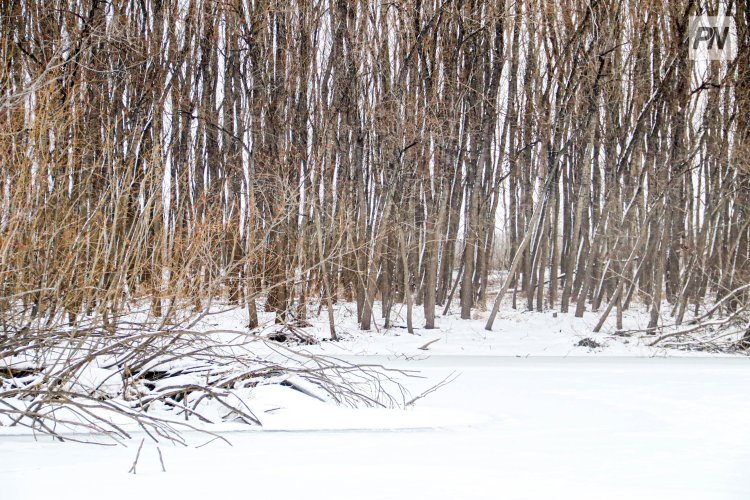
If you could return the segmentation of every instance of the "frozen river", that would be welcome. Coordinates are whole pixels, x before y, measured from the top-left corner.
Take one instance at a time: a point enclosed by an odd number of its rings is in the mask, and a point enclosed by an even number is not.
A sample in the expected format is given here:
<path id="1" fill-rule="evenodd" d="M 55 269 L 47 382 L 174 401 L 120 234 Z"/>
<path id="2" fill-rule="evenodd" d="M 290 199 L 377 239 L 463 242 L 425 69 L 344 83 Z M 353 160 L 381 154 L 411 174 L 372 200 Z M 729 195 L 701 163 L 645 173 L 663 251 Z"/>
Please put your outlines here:
<path id="1" fill-rule="evenodd" d="M 206 436 L 191 435 L 189 448 L 160 443 L 167 471 L 162 473 L 155 445 L 145 444 L 135 476 L 128 473 L 141 437 L 123 448 L 50 442 L 49 438 L 0 437 L 0 499 L 36 498 L 179 499 L 253 498 L 354 499 L 570 498 L 749 499 L 750 487 L 750 358 L 532 358 L 461 356 L 436 356 L 422 361 L 348 356 L 347 360 L 380 363 L 389 367 L 418 369 L 428 378 L 405 381 L 415 395 L 455 371 L 461 374 L 454 382 L 419 401 L 415 410 L 362 412 L 364 429 L 340 430 L 345 427 L 357 427 L 358 411 L 340 410 L 321 415 L 312 407 L 279 408 L 276 429 L 285 429 L 283 422 L 307 422 L 307 430 L 236 432 L 226 434 L 233 446 L 218 441 L 196 448 L 208 440 Z"/>

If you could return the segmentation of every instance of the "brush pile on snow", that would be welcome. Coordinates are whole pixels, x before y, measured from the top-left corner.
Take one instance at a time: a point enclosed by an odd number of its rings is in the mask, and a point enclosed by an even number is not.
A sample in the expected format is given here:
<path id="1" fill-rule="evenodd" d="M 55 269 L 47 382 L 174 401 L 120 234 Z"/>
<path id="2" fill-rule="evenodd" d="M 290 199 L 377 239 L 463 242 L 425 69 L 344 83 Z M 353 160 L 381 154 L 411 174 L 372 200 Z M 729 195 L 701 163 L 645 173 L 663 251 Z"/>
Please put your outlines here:
<path id="1" fill-rule="evenodd" d="M 107 434 L 115 438 L 127 438 L 133 429 L 144 430 L 156 438 L 179 439 L 180 431 L 188 429 L 211 430 L 211 424 L 232 422 L 254 426 L 263 425 L 252 404 L 254 390 L 260 386 L 273 385 L 285 386 L 319 401 L 351 406 L 392 406 L 396 403 L 381 388 L 388 374 L 377 367 L 361 367 L 330 358 L 297 351 L 282 343 L 268 341 L 269 336 L 237 331 L 198 332 L 180 329 L 153 329 L 121 326 L 115 332 L 94 328 L 69 328 L 57 330 L 23 329 L 5 334 L 0 341 L 0 426 L 27 428 L 54 435 L 87 432 Z"/>

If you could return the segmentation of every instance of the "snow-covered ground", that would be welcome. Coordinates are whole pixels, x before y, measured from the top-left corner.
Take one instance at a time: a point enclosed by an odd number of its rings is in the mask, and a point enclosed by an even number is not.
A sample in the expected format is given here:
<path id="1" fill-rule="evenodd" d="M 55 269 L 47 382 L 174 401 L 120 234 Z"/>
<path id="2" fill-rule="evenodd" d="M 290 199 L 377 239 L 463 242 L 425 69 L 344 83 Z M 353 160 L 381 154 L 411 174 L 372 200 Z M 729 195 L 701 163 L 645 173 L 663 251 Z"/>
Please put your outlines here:
<path id="1" fill-rule="evenodd" d="M 482 318 L 466 322 L 450 317 L 438 318 L 439 329 L 408 334 L 404 328 L 357 333 L 351 311 L 343 306 L 337 315 L 342 342 L 305 347 L 309 351 L 404 370 L 418 370 L 422 378 L 398 376 L 413 398 L 453 374 L 455 380 L 404 409 L 349 409 L 320 402 L 288 387 L 270 385 L 257 388 L 248 402 L 265 429 L 220 434 L 232 444 L 200 434 L 188 434 L 189 447 L 158 443 L 166 469 L 163 473 L 156 444 L 146 441 L 139 455 L 136 475 L 128 474 L 143 436 L 138 435 L 126 446 L 99 446 L 52 442 L 48 437 L 0 436 L 0 499 L 73 498 L 302 498 L 306 499 L 361 498 L 455 499 L 470 498 L 563 498 L 748 499 L 750 490 L 750 357 L 711 357 L 648 347 L 645 340 L 589 332 L 596 315 L 575 319 L 563 314 L 502 312 L 493 332 L 484 331 Z M 244 319 L 238 310 L 206 318 L 203 328 L 237 329 Z M 586 336 L 598 340 L 602 348 L 575 347 Z M 318 336 L 325 337 L 325 314 L 314 322 Z M 634 315 L 625 319 L 634 326 L 644 318 Z M 437 338 L 425 351 L 418 348 Z"/>

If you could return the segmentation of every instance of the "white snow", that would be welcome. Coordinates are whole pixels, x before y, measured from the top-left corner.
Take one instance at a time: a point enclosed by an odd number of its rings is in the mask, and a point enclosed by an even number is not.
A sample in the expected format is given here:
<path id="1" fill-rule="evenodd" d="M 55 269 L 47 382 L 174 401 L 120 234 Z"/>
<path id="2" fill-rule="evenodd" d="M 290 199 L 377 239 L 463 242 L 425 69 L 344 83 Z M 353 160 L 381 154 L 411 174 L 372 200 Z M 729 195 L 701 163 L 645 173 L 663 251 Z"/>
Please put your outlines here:
<path id="1" fill-rule="evenodd" d="M 553 320 L 550 313 L 502 313 L 494 332 L 484 332 L 482 318 L 464 323 L 452 317 L 438 319 L 440 330 L 420 330 L 413 336 L 398 328 L 362 334 L 355 331 L 350 311 L 338 310 L 339 330 L 346 341 L 304 348 L 346 360 L 420 372 L 421 378 L 398 376 L 410 392 L 408 400 L 455 373 L 457 379 L 404 409 L 356 409 L 333 405 L 298 381 L 302 390 L 270 383 L 238 394 L 264 425 L 262 430 L 232 423 L 214 427 L 231 445 L 201 433 L 188 433 L 189 447 L 146 441 L 139 457 L 136 476 L 128 473 L 143 435 L 137 434 L 126 446 L 96 446 L 54 442 L 46 436 L 0 436 L 0 499 L 174 498 L 185 499 L 241 498 L 368 499 L 560 498 L 583 499 L 750 499 L 750 357 L 716 357 L 647 347 L 644 340 L 590 334 L 591 314 L 582 320 L 563 315 Z M 243 315 L 238 310 L 214 317 L 204 328 L 239 329 Z M 582 337 L 592 337 L 606 345 L 600 349 L 574 347 Z M 326 335 L 325 319 L 314 321 L 320 338 Z M 97 386 L 106 373 L 91 373 L 92 383 Z M 162 472 L 156 445 L 161 451 L 167 471 Z M 417 348 L 436 338 L 441 339 L 424 351 Z"/>

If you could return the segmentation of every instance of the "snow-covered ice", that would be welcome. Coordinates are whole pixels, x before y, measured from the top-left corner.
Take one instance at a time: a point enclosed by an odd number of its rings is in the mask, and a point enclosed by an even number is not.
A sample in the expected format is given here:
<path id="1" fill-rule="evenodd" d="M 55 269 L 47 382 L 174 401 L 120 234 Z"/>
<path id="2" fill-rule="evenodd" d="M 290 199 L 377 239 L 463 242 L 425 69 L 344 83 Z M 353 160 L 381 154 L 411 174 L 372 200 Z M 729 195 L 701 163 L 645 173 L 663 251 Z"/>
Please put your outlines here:
<path id="1" fill-rule="evenodd" d="M 282 408 L 263 408 L 271 428 L 284 432 L 263 431 L 226 433 L 232 447 L 218 440 L 198 448 L 209 439 L 204 435 L 191 435 L 189 448 L 160 444 L 167 472 L 162 473 L 155 444 L 144 444 L 135 475 L 127 473 L 135 457 L 139 438 L 126 447 L 101 447 L 14 436 L 0 439 L 0 481 L 3 499 L 52 498 L 221 498 L 225 497 L 330 499 L 335 498 L 666 498 L 745 499 L 750 497 L 750 400 L 746 396 L 750 381 L 750 359 L 496 357 L 444 355 L 417 361 L 376 356 L 357 359 L 399 368 L 418 368 L 428 378 L 405 380 L 415 394 L 457 370 L 461 374 L 454 382 L 419 401 L 412 410 L 357 410 L 320 405 L 313 399 L 259 393 L 264 406 L 280 400 Z M 268 391 L 291 391 L 281 386 Z"/>
<path id="2" fill-rule="evenodd" d="M 483 330 L 483 317 L 461 322 L 455 315 L 437 318 L 439 329 L 407 334 L 397 309 L 393 329 L 358 333 L 350 304 L 337 308 L 337 329 L 344 340 L 299 348 L 349 361 L 419 372 L 420 378 L 392 372 L 409 391 L 404 400 L 417 396 L 448 377 L 457 376 L 454 381 L 403 409 L 349 408 L 329 404 L 285 385 L 265 384 L 238 395 L 263 424 L 263 429 L 230 422 L 212 427 L 232 445 L 202 433 L 187 433 L 188 446 L 158 443 L 167 471 L 162 473 L 157 444 L 146 441 L 138 459 L 136 476 L 128 473 L 144 434 L 136 434 L 126 447 L 53 442 L 48 436 L 12 435 L 19 431 L 0 427 L 0 499 L 176 498 L 185 499 L 241 498 L 368 499 L 561 498 L 582 499 L 749 499 L 750 495 L 750 357 L 717 356 L 649 347 L 647 338 L 613 336 L 611 327 L 599 336 L 589 333 L 597 315 L 588 313 L 583 319 L 503 310 L 492 333 Z M 239 310 L 208 317 L 200 328 L 225 331 L 240 330 L 246 319 Z M 110 391 L 105 371 L 93 370 L 80 380 Z M 328 336 L 325 318 L 313 319 L 312 331 L 320 338 Z M 603 346 L 596 349 L 575 346 L 579 339 L 593 337 Z M 645 315 L 635 313 L 625 318 L 629 328 L 640 327 Z M 416 308 L 414 325 L 424 324 Z M 419 348 L 436 339 L 426 351 Z"/>

